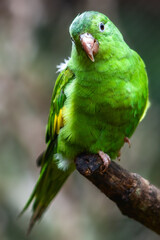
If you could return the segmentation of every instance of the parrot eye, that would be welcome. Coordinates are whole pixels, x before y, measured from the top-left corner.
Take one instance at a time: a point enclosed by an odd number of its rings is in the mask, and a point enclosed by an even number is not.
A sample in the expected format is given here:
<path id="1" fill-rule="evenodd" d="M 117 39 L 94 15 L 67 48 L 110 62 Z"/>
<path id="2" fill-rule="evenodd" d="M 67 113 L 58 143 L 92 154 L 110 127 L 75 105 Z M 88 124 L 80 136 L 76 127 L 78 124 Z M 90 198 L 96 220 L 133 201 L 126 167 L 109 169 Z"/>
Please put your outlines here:
<path id="1" fill-rule="evenodd" d="M 99 25 L 99 28 L 102 33 L 105 29 L 105 27 L 104 23 L 101 22 Z"/>

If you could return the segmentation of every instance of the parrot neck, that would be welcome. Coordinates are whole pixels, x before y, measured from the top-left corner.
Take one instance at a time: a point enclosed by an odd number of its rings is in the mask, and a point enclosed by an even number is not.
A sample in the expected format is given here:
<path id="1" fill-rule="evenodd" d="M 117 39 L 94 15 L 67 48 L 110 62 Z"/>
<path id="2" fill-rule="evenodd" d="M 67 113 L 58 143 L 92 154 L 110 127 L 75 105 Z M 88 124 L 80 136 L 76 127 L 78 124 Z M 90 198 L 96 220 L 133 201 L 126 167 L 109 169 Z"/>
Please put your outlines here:
<path id="1" fill-rule="evenodd" d="M 78 52 L 76 48 L 74 47 L 73 46 L 70 60 L 68 64 L 69 68 L 75 73 L 82 72 L 88 73 L 95 72 L 105 72 L 105 65 L 106 61 L 111 57 L 108 57 L 104 56 L 99 59 L 97 57 L 99 56 L 95 56 L 95 60 L 93 63 L 82 49 Z"/>
<path id="2" fill-rule="evenodd" d="M 82 48 L 79 48 L 74 45 L 72 45 L 72 49 L 70 61 L 69 61 L 68 65 L 70 68 L 74 73 L 79 72 L 84 72 L 88 73 L 95 72 L 95 71 L 101 73 L 110 72 L 111 74 L 113 67 L 114 69 L 113 64 L 114 66 L 116 61 L 117 62 L 127 58 L 132 54 L 132 52 L 124 42 L 123 43 L 119 41 L 116 48 L 114 47 L 107 50 L 102 50 L 98 52 L 95 56 L 95 61 L 93 62 L 91 61 L 85 52 Z"/>
<path id="3" fill-rule="evenodd" d="M 108 37 L 105 41 L 101 40 L 98 52 L 94 57 L 94 62 L 91 61 L 82 47 L 83 46 L 73 43 L 72 45 L 71 58 L 68 65 L 76 74 L 77 70 L 79 72 L 95 72 L 103 73 L 103 74 L 107 71 L 111 73 L 112 69 L 116 68 L 116 63 L 121 62 L 122 62 L 122 59 L 129 59 L 132 54 L 132 51 L 124 41 L 122 36 L 119 32 L 118 34 L 116 29 L 116 35 L 115 33 L 113 37 L 109 35 Z M 106 40 L 108 43 L 107 47 L 106 45 Z"/>
<path id="4" fill-rule="evenodd" d="M 128 48 L 128 47 L 124 42 L 122 47 L 121 45 L 121 51 L 114 48 L 107 52 L 103 51 L 103 55 L 100 51 L 95 57 L 95 61 L 93 62 L 89 59 L 85 52 L 81 49 L 77 50 L 75 46 L 73 44 L 72 50 L 71 57 L 68 63 L 68 67 L 72 70 L 71 71 L 75 73 L 77 81 L 78 81 L 80 85 L 84 85 L 85 87 L 88 83 L 91 86 L 99 85 L 100 89 L 105 83 L 106 85 L 106 81 L 112 81 L 112 79 L 121 79 L 122 81 L 126 81 L 130 78 L 129 74 L 133 71 L 132 70 L 128 61 L 132 55 L 133 62 L 136 61 L 137 56 L 134 51 Z M 122 76 L 126 76 L 123 78 L 122 80 Z"/>
<path id="5" fill-rule="evenodd" d="M 91 89 L 97 85 L 102 86 L 105 79 L 108 79 L 108 75 L 109 73 L 110 72 L 106 71 L 106 63 L 107 59 L 101 59 L 98 61 L 93 62 L 86 56 L 85 52 L 80 55 L 77 54 L 77 52 L 72 52 L 71 57 L 68 63 L 68 66 L 71 70 L 76 76 L 76 80 L 77 84 L 83 86 L 83 87 L 87 87 L 87 85 Z"/>

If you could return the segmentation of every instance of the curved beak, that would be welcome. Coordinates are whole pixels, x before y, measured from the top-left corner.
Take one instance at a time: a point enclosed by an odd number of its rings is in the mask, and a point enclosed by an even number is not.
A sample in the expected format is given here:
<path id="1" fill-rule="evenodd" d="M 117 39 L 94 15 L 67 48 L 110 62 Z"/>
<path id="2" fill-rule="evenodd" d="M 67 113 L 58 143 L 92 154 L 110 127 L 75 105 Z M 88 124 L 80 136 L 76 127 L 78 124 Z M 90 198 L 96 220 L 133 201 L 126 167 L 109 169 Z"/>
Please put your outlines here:
<path id="1" fill-rule="evenodd" d="M 89 33 L 83 33 L 85 34 L 81 34 L 80 37 L 80 41 L 84 50 L 89 58 L 90 58 L 90 59 L 93 63 L 95 60 L 94 61 L 94 57 L 98 52 L 99 48 L 99 44 L 97 40 Z"/>

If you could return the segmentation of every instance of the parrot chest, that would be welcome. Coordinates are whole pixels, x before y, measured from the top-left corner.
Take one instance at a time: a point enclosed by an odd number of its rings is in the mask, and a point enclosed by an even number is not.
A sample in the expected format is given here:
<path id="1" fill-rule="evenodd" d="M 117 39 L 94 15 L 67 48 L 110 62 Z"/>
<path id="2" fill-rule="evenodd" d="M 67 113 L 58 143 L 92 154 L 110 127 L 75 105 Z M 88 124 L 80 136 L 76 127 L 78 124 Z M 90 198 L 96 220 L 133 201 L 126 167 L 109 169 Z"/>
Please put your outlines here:
<path id="1" fill-rule="evenodd" d="M 69 86 L 67 100 L 65 106 L 64 120 L 65 124 L 60 134 L 60 138 L 64 143 L 67 149 L 71 148 L 71 153 L 75 152 L 74 156 L 82 152 L 87 151 L 96 153 L 97 151 L 102 150 L 108 153 L 113 157 L 122 146 L 124 143 L 124 137 L 130 137 L 135 129 L 143 112 L 146 102 L 147 96 L 142 88 L 137 89 L 130 83 L 128 83 L 117 78 L 115 81 L 102 78 L 102 82 L 98 79 L 92 79 L 88 81 L 75 81 Z"/>

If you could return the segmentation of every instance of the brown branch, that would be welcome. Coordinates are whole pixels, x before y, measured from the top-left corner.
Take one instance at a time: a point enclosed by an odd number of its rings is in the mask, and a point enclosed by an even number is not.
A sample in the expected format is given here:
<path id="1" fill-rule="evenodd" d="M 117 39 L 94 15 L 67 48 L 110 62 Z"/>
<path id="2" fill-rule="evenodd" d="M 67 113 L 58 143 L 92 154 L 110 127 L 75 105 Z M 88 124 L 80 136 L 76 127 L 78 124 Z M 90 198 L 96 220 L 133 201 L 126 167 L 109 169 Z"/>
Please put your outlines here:
<path id="1" fill-rule="evenodd" d="M 149 181 L 143 178 L 139 175 L 135 173 L 131 173 L 119 166 L 116 162 L 112 161 L 106 170 L 102 170 L 104 166 L 101 158 L 97 155 L 82 155 L 77 157 L 75 161 L 76 167 L 79 172 L 93 183 L 97 187 L 108 197 L 116 203 L 121 212 L 125 215 L 138 221 L 155 232 L 160 234 L 160 190 L 153 185 L 150 184 Z"/>

